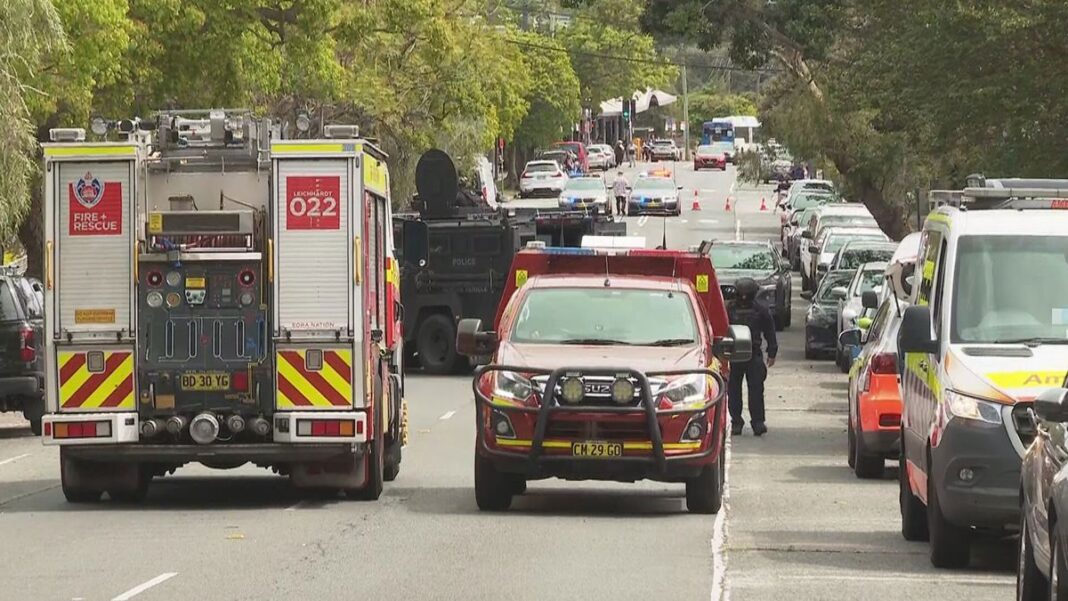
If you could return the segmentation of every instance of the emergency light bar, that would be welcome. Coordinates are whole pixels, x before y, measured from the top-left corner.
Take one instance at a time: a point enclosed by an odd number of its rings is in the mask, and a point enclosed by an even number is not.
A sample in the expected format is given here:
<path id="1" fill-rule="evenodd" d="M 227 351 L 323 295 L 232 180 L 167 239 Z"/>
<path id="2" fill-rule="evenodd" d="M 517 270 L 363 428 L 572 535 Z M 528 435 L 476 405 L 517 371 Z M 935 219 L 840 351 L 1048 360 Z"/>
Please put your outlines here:
<path id="1" fill-rule="evenodd" d="M 947 205 L 969 210 L 984 210 L 1007 209 L 1025 210 L 1068 209 L 1068 180 L 1049 180 L 1049 183 L 1059 187 L 1032 187 L 1022 188 L 976 187 L 966 188 L 959 192 L 938 191 L 939 195 L 936 199 L 936 206 Z"/>
<path id="2" fill-rule="evenodd" d="M 646 238 L 637 236 L 606 236 L 584 235 L 580 246 L 583 248 L 626 249 L 644 249 L 646 246 Z"/>

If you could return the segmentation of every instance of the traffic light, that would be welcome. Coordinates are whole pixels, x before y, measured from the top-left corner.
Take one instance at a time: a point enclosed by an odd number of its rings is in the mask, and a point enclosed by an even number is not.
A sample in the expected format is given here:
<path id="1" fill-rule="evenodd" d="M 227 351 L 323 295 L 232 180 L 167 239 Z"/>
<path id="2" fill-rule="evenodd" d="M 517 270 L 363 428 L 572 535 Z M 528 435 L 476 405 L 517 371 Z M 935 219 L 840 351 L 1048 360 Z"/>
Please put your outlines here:
<path id="1" fill-rule="evenodd" d="M 622 116 L 625 121 L 629 121 L 631 117 L 631 100 L 624 99 L 622 103 Z"/>

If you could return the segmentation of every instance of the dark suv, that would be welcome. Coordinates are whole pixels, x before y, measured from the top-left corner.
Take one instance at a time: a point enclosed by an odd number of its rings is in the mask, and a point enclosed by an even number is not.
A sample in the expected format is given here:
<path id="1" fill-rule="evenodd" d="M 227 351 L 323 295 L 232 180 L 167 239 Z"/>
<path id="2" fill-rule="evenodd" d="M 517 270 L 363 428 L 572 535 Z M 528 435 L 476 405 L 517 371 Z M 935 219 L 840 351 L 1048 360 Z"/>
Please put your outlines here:
<path id="1" fill-rule="evenodd" d="M 43 354 L 38 350 L 43 342 L 43 288 L 38 280 L 15 275 L 0 275 L 0 411 L 11 411 L 20 410 L 28 421 L 34 435 L 41 435 L 41 423 L 44 407 L 43 393 L 44 371 Z"/>

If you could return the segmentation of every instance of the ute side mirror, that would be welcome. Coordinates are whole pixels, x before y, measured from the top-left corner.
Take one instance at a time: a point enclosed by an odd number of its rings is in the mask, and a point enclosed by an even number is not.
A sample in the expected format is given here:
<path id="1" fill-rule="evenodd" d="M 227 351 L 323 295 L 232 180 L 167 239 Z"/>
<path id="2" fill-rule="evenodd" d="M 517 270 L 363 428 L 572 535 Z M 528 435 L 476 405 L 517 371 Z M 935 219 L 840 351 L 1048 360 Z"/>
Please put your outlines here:
<path id="1" fill-rule="evenodd" d="M 817 267 L 817 271 L 821 273 L 826 273 L 830 267 L 826 264 L 819 264 Z"/>
<path id="2" fill-rule="evenodd" d="M 801 232 L 801 237 L 805 239 L 810 239 L 812 238 L 812 234 L 809 230 L 805 230 Z"/>
<path id="3" fill-rule="evenodd" d="M 1062 388 L 1053 388 L 1042 391 L 1035 399 L 1033 405 L 1033 409 L 1035 413 L 1041 419 L 1048 422 L 1068 422 L 1068 389 Z"/>
<path id="4" fill-rule="evenodd" d="M 429 254 L 429 232 L 427 224 L 423 221 L 411 220 L 405 220 L 402 227 L 403 247 L 403 256 L 406 262 L 423 267 L 427 265 Z"/>
<path id="5" fill-rule="evenodd" d="M 843 347 L 859 346 L 862 342 L 861 330 L 858 328 L 853 328 L 842 332 L 838 337 L 839 344 Z"/>
<path id="6" fill-rule="evenodd" d="M 844 300 L 848 294 L 848 290 L 844 287 L 838 286 L 831 289 L 831 295 L 834 299 L 839 300 Z"/>
<path id="7" fill-rule="evenodd" d="M 808 251 L 811 253 L 819 253 L 819 249 L 820 250 L 818 245 L 813 243 L 808 246 Z"/>
<path id="8" fill-rule="evenodd" d="M 914 275 L 910 275 L 902 279 L 902 287 L 904 292 L 907 296 L 911 297 L 913 286 Z"/>
<path id="9" fill-rule="evenodd" d="M 457 328 L 456 349 L 459 354 L 470 357 L 484 357 L 492 355 L 496 352 L 499 341 L 496 332 L 490 331 L 482 331 L 482 324 L 481 319 L 461 319 Z"/>
<path id="10" fill-rule="evenodd" d="M 877 309 L 879 304 L 878 301 L 878 294 L 873 290 L 867 290 L 862 293 L 862 306 L 867 309 Z"/>
<path id="11" fill-rule="evenodd" d="M 720 338 L 716 344 L 717 350 L 731 363 L 741 363 L 749 361 L 752 357 L 752 341 L 751 332 L 748 326 L 740 325 L 733 325 L 728 328 L 727 336 Z"/>
<path id="12" fill-rule="evenodd" d="M 932 334 L 932 321 L 929 307 L 925 305 L 914 305 L 907 308 L 903 315 L 899 335 L 899 348 L 906 353 L 920 353 L 933 354 L 938 352 L 939 342 Z"/>

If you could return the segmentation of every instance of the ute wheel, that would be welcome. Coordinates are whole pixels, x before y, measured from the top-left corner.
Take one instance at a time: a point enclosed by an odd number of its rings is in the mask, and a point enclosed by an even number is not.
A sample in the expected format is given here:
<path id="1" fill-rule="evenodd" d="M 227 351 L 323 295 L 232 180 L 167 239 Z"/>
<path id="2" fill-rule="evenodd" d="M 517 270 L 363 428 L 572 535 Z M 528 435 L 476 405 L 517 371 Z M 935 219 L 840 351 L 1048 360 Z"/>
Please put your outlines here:
<path id="1" fill-rule="evenodd" d="M 436 313 L 429 316 L 420 324 L 417 336 L 417 349 L 423 369 L 430 374 L 440 375 L 452 373 L 458 366 L 460 357 L 455 348 L 456 329 L 454 323 L 447 315 Z"/>
<path id="2" fill-rule="evenodd" d="M 42 434 L 42 418 L 37 418 L 28 420 L 31 433 L 35 436 L 40 437 Z"/>
<path id="3" fill-rule="evenodd" d="M 854 450 L 855 456 L 852 463 L 856 477 L 862 479 L 879 479 L 883 477 L 885 470 L 885 463 L 882 455 L 873 455 L 867 454 L 864 444 L 862 431 L 855 431 L 853 436 L 854 442 Z"/>
<path id="4" fill-rule="evenodd" d="M 930 559 L 933 566 L 940 568 L 958 569 L 967 567 L 970 560 L 971 534 L 968 529 L 951 523 L 946 519 L 940 505 L 937 492 L 937 486 L 929 478 L 928 491 L 927 517 L 930 545 Z"/>
<path id="5" fill-rule="evenodd" d="M 1020 542 L 1018 546 L 1018 566 L 1016 584 L 1016 597 L 1018 601 L 1040 601 L 1050 599 L 1050 586 L 1035 561 L 1034 550 L 1026 517 L 1021 515 Z M 1051 569 L 1051 580 L 1053 574 Z"/>
<path id="6" fill-rule="evenodd" d="M 910 541 L 927 541 L 929 536 L 926 510 L 921 500 L 913 494 L 909 481 L 906 467 L 907 463 L 904 457 L 904 448 L 905 441 L 903 429 L 901 441 L 902 449 L 899 461 L 899 503 L 902 522 L 901 532 L 904 539 Z"/>
<path id="7" fill-rule="evenodd" d="M 792 323 L 792 302 L 788 302 L 785 313 L 784 318 L 784 328 L 789 328 Z"/>
<path id="8" fill-rule="evenodd" d="M 804 350 L 804 355 L 806 360 L 814 360 L 818 359 L 818 352 L 811 348 L 807 342 L 806 342 Z"/>
<path id="9" fill-rule="evenodd" d="M 527 487 L 527 483 L 526 479 L 522 478 L 517 478 L 514 483 L 513 494 L 516 495 L 522 495 L 526 493 Z"/>
<path id="10" fill-rule="evenodd" d="M 480 510 L 487 511 L 503 511 L 508 509 L 512 502 L 513 495 L 516 494 L 517 486 L 515 480 L 508 475 L 497 470 L 491 460 L 483 457 L 476 452 L 474 469 L 475 489 L 476 502 Z"/>
<path id="11" fill-rule="evenodd" d="M 699 475 L 686 481 L 686 504 L 689 512 L 703 514 L 715 514 L 720 510 L 722 503 L 723 477 L 721 466 L 722 462 L 718 460 L 716 464 L 705 466 Z"/>
<path id="12" fill-rule="evenodd" d="M 100 499 L 103 491 L 89 488 L 81 482 L 86 479 L 86 468 L 84 462 L 66 456 L 65 450 L 61 448 L 60 456 L 61 466 L 61 487 L 66 500 L 70 503 L 97 503 Z"/>

